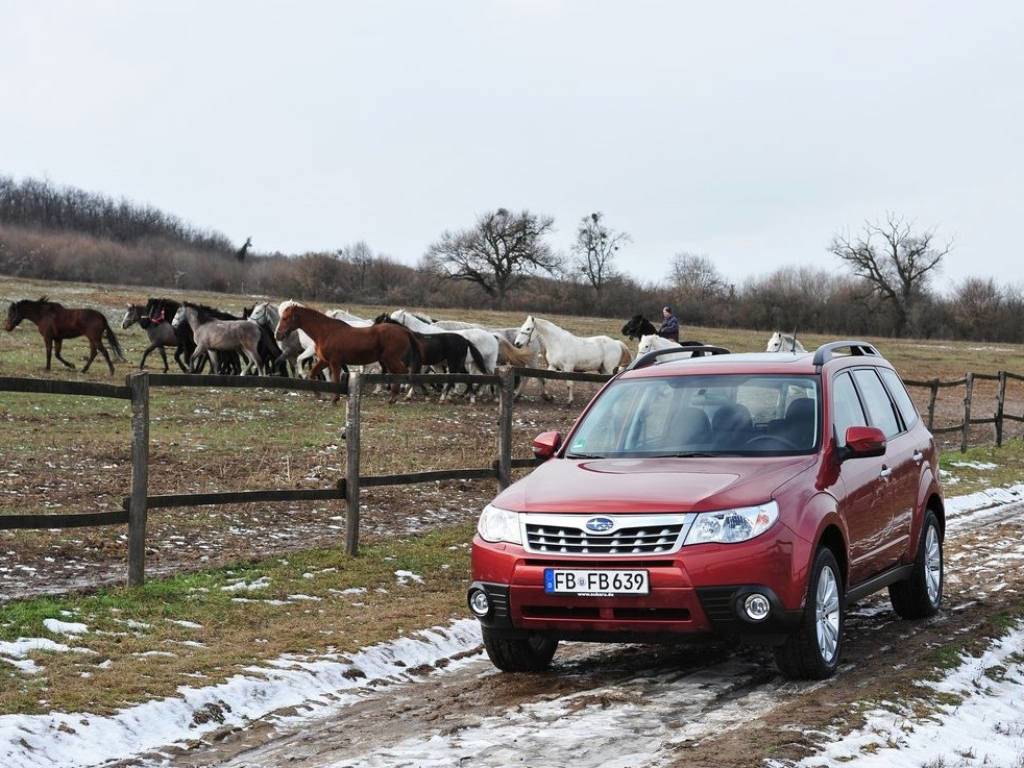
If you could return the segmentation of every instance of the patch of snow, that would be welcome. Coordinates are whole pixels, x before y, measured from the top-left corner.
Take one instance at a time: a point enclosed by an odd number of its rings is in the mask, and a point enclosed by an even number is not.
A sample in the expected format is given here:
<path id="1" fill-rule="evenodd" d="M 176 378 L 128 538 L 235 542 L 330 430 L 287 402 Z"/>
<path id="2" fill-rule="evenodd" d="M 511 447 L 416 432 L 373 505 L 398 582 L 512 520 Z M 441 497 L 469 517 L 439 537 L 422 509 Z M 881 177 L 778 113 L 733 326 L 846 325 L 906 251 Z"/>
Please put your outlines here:
<path id="1" fill-rule="evenodd" d="M 384 681 L 398 682 L 416 679 L 412 670 L 460 656 L 443 668 L 447 672 L 478 659 L 476 654 L 463 656 L 481 645 L 479 625 L 475 619 L 463 619 L 345 655 L 332 654 L 316 657 L 285 655 L 266 665 L 249 669 L 254 674 L 236 675 L 219 684 L 203 687 L 180 686 L 177 696 L 157 699 L 123 709 L 108 717 L 83 712 L 0 716 L 0 763 L 6 768 L 36 768 L 43 764 L 81 767 L 130 758 L 134 755 L 197 738 L 221 727 L 242 727 L 277 710 L 305 705 L 311 713 L 356 702 L 364 691 Z"/>
<path id="2" fill-rule="evenodd" d="M 978 657 L 963 657 L 962 664 L 939 681 L 922 684 L 938 693 L 960 696 L 960 704 L 935 704 L 936 710 L 926 719 L 880 709 L 869 713 L 864 727 L 830 744 L 820 753 L 800 761 L 799 766 L 812 767 L 842 765 L 852 768 L 918 768 L 923 765 L 937 765 L 940 758 L 956 757 L 956 766 L 1004 766 L 1019 765 L 1024 746 L 1024 712 L 1020 705 L 1024 689 L 1024 627 L 1020 625 Z"/>
<path id="3" fill-rule="evenodd" d="M 69 646 L 44 638 L 20 638 L 14 641 L 0 641 L 0 661 L 9 664 L 26 673 L 34 673 L 39 669 L 35 662 L 28 658 L 29 652 L 40 651 L 63 653 L 72 650 Z"/>
<path id="4" fill-rule="evenodd" d="M 80 635 L 88 632 L 88 626 L 83 623 L 75 622 L 67 622 L 52 618 L 43 619 L 43 626 L 49 631 L 55 634 L 72 635 Z"/>
<path id="5" fill-rule="evenodd" d="M 998 464 L 989 462 L 967 461 L 953 461 L 949 464 L 954 467 L 962 468 L 966 468 L 983 471 L 998 469 Z"/>
<path id="6" fill-rule="evenodd" d="M 251 582 L 246 582 L 244 579 L 225 586 L 220 587 L 222 591 L 230 592 L 243 591 L 253 591 L 263 589 L 269 587 L 270 583 L 269 577 L 263 576 Z"/>
<path id="7" fill-rule="evenodd" d="M 201 629 L 203 625 L 190 621 L 186 620 L 170 620 L 171 623 L 176 624 L 183 627 L 193 629 Z"/>
<path id="8" fill-rule="evenodd" d="M 399 585 L 405 585 L 411 582 L 420 584 L 424 583 L 423 577 L 411 571 L 405 570 L 396 570 L 394 574 Z"/>
<path id="9" fill-rule="evenodd" d="M 1001 488 L 990 488 L 969 494 L 945 498 L 945 510 L 949 528 L 955 528 L 963 525 L 968 522 L 983 518 L 986 513 L 1015 503 L 1024 502 L 1024 484 L 1017 484 L 1012 486 Z"/>

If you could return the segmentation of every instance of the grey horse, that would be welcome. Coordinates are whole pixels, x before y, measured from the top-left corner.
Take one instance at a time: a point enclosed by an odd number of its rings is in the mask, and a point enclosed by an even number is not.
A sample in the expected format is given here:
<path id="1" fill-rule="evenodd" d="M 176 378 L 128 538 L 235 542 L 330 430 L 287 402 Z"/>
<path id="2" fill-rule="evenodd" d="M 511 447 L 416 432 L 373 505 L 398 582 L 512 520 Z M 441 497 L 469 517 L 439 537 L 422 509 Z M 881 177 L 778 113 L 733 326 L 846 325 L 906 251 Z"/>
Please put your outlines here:
<path id="1" fill-rule="evenodd" d="M 190 361 L 190 367 L 194 370 L 197 361 L 205 354 L 209 357 L 213 371 L 218 371 L 217 351 L 231 351 L 243 353 L 247 359 L 247 364 L 242 374 L 252 371 L 259 373 L 262 363 L 258 347 L 261 336 L 260 326 L 250 320 L 209 320 L 205 322 L 198 306 L 185 301 L 177 311 L 172 321 L 172 327 L 177 328 L 186 321 L 192 329 L 197 346 Z"/>

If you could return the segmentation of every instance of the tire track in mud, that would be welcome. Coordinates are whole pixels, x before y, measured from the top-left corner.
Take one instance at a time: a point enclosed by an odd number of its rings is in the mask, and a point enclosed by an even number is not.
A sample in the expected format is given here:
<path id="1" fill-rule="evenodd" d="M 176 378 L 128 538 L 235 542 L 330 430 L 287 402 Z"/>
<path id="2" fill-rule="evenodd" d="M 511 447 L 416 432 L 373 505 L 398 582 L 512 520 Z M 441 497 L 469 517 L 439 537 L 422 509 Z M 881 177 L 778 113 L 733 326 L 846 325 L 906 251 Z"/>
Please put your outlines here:
<path id="1" fill-rule="evenodd" d="M 865 672 L 914 662 L 902 651 L 917 639 L 923 646 L 933 642 L 935 633 L 949 637 L 973 626 L 969 608 L 990 594 L 1002 596 L 1024 586 L 1019 566 L 1006 570 L 1006 564 L 1024 562 L 1024 504 L 1016 504 L 950 523 L 947 551 L 947 608 L 933 620 L 902 623 L 889 608 L 884 592 L 852 608 L 848 616 L 846 662 L 837 679 L 820 683 L 786 682 L 776 673 L 770 649 L 727 645 L 635 646 L 567 644 L 560 648 L 551 674 L 507 676 L 496 672 L 485 658 L 451 672 L 428 675 L 420 682 L 383 687 L 367 693 L 361 701 L 322 717 L 291 716 L 268 720 L 236 732 L 217 734 L 202 743 L 141 761 L 146 765 L 328 768 L 382 768 L 450 766 L 564 765 L 626 768 L 664 764 L 729 766 L 756 764 L 753 751 L 741 752 L 752 724 L 785 717 L 792 705 L 831 697 L 866 684 Z M 808 732 L 827 723 L 795 723 L 794 732 Z"/>

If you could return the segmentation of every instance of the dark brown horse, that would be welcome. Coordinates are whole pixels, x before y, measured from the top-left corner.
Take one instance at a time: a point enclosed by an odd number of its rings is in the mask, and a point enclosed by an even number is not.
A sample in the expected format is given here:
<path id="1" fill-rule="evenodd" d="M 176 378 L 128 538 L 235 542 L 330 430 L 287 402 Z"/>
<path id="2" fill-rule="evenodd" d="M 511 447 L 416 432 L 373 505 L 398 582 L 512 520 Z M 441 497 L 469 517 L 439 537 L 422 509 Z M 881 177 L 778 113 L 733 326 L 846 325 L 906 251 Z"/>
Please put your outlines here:
<path id="1" fill-rule="evenodd" d="M 51 370 L 51 351 L 55 352 L 57 359 L 72 370 L 76 367 L 61 356 L 62 341 L 84 335 L 90 343 L 90 354 L 82 372 L 87 372 L 98 351 L 102 354 L 106 361 L 111 375 L 115 374 L 114 367 L 102 340 L 106 337 L 119 361 L 126 361 L 120 346 L 105 316 L 98 311 L 91 309 L 68 309 L 59 303 L 48 301 L 45 296 L 37 300 L 23 300 L 12 303 L 8 310 L 6 330 L 11 333 L 25 318 L 35 323 L 44 340 L 46 349 L 46 371 Z"/>
<path id="2" fill-rule="evenodd" d="M 400 374 L 418 371 L 420 366 L 419 349 L 410 331 L 401 326 L 388 323 L 358 328 L 297 303 L 285 302 L 276 331 L 276 338 L 282 341 L 291 331 L 302 329 L 314 341 L 317 360 L 310 373 L 310 378 L 315 379 L 325 367 L 329 368 L 332 382 L 339 382 L 341 371 L 349 365 L 366 365 L 378 361 L 385 373 Z M 391 389 L 391 404 L 397 399 L 399 384 L 393 383 Z M 341 397 L 335 394 L 334 403 Z"/>

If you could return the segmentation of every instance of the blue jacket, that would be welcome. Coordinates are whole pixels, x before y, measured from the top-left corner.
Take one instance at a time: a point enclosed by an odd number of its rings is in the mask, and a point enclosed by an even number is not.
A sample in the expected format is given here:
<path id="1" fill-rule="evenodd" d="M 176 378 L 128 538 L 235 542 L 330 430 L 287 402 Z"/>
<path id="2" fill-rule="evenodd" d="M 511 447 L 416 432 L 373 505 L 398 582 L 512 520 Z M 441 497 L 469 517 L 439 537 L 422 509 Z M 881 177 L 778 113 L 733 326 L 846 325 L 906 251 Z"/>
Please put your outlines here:
<path id="1" fill-rule="evenodd" d="M 670 315 L 662 324 L 658 331 L 659 336 L 670 339 L 678 342 L 680 330 L 679 321 L 675 315 Z"/>

